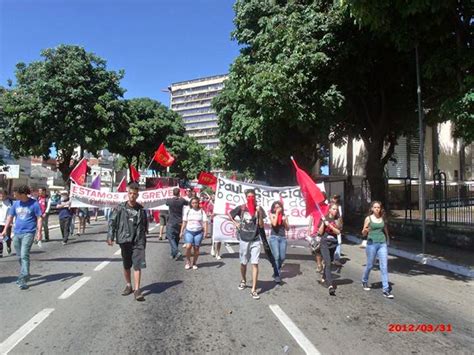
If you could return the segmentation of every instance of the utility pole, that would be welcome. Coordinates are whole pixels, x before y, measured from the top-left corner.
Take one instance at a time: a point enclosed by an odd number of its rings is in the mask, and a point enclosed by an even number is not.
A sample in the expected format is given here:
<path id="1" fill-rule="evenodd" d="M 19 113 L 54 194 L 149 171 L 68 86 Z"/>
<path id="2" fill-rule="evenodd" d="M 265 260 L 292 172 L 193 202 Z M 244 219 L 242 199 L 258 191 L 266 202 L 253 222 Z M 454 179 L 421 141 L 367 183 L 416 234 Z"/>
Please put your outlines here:
<path id="1" fill-rule="evenodd" d="M 425 199 L 425 173 L 424 144 L 425 140 L 424 137 L 423 114 L 421 94 L 420 71 L 419 65 L 418 44 L 415 47 L 416 64 L 417 86 L 418 108 L 419 137 L 420 141 L 419 148 L 419 206 L 421 217 L 422 239 L 422 253 L 425 254 L 426 252 L 426 222 Z"/>

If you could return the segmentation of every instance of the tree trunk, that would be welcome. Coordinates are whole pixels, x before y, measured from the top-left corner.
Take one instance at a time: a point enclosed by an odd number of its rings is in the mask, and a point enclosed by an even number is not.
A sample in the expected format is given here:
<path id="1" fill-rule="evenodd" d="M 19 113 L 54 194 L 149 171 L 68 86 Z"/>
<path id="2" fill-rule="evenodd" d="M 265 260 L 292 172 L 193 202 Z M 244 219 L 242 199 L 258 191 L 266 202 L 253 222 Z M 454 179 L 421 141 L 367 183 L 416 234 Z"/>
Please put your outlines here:
<path id="1" fill-rule="evenodd" d="M 69 179 L 69 178 L 72 168 L 70 165 L 73 152 L 74 151 L 61 151 L 61 153 L 58 153 L 59 162 L 58 164 L 58 168 L 61 173 L 64 182 L 67 188 L 68 185 Z"/>

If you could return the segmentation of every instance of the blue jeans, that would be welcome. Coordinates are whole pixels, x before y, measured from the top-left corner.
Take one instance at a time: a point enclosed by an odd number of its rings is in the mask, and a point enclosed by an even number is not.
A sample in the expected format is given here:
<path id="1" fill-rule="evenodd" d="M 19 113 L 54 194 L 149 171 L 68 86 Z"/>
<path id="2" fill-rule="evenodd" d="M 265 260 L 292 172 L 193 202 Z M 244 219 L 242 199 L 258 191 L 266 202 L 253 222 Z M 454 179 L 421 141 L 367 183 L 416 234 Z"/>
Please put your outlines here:
<path id="1" fill-rule="evenodd" d="M 173 258 L 176 257 L 179 251 L 178 247 L 179 245 L 179 240 L 181 227 L 181 223 L 177 225 L 168 225 L 166 229 L 166 236 L 169 242 L 170 246 L 171 255 Z"/>
<path id="2" fill-rule="evenodd" d="M 269 241 L 270 246 L 273 256 L 274 256 L 277 268 L 280 270 L 283 263 L 286 257 L 287 241 L 286 237 L 279 236 L 275 235 L 271 235 Z"/>
<path id="3" fill-rule="evenodd" d="M 20 265 L 20 270 L 19 281 L 26 281 L 30 274 L 29 272 L 30 268 L 30 252 L 34 239 L 34 233 L 27 233 L 23 234 L 15 234 L 13 240 L 16 253 L 19 259 Z"/>
<path id="4" fill-rule="evenodd" d="M 369 240 L 366 247 L 367 262 L 365 270 L 362 279 L 362 283 L 368 283 L 369 274 L 373 267 L 376 256 L 379 260 L 379 264 L 381 275 L 383 291 L 390 292 L 390 288 L 388 276 L 388 266 L 387 268 L 388 260 L 388 249 L 386 243 L 374 243 Z"/>

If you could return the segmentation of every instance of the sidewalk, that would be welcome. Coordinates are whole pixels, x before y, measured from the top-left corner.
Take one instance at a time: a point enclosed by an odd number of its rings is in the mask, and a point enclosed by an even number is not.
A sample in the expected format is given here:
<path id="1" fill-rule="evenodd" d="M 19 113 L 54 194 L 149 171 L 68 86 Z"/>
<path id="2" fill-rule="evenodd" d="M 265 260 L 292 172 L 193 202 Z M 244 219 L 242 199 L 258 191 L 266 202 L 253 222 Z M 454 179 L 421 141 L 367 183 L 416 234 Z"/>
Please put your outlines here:
<path id="1" fill-rule="evenodd" d="M 422 246 L 420 241 L 412 239 L 395 236 L 396 239 L 390 241 L 389 254 L 408 259 L 440 269 L 474 279 L 474 256 L 472 252 L 457 248 L 426 242 L 426 253 L 422 255 L 421 250 Z M 356 232 L 353 228 L 348 228 L 349 234 L 345 235 L 346 239 L 351 242 L 358 244 L 362 243 L 362 236 Z"/>

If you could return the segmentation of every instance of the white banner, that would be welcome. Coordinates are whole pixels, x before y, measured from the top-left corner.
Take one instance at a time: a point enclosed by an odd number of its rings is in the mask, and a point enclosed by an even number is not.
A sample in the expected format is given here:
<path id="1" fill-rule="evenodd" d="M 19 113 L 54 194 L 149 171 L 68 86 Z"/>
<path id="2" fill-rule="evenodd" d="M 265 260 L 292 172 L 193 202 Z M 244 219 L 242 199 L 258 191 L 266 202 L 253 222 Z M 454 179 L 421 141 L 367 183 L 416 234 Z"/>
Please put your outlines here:
<path id="1" fill-rule="evenodd" d="M 279 187 L 273 187 L 253 184 L 221 178 L 218 179 L 214 210 L 215 215 L 213 227 L 213 236 L 215 241 L 236 241 L 235 229 L 233 224 L 228 220 L 227 213 L 237 206 L 245 204 L 246 202 L 244 191 L 251 188 L 255 190 L 257 204 L 262 207 L 268 216 L 270 211 L 271 206 L 274 201 L 282 201 L 284 207 L 285 215 L 289 216 L 290 231 L 286 232 L 289 240 L 297 240 L 304 239 L 308 232 L 309 219 L 305 217 L 306 209 L 306 205 L 299 186 Z M 267 235 L 269 235 L 270 227 L 268 217 L 266 223 Z M 323 191 L 325 191 L 324 182 L 316 185 Z"/>
<path id="2" fill-rule="evenodd" d="M 96 190 L 71 183 L 70 195 L 71 207 L 109 208 L 115 208 L 120 203 L 128 200 L 127 192 L 111 192 Z M 139 193 L 138 202 L 147 209 L 159 209 L 159 206 L 165 204 L 166 200 L 172 197 L 174 187 L 141 191 Z"/>

